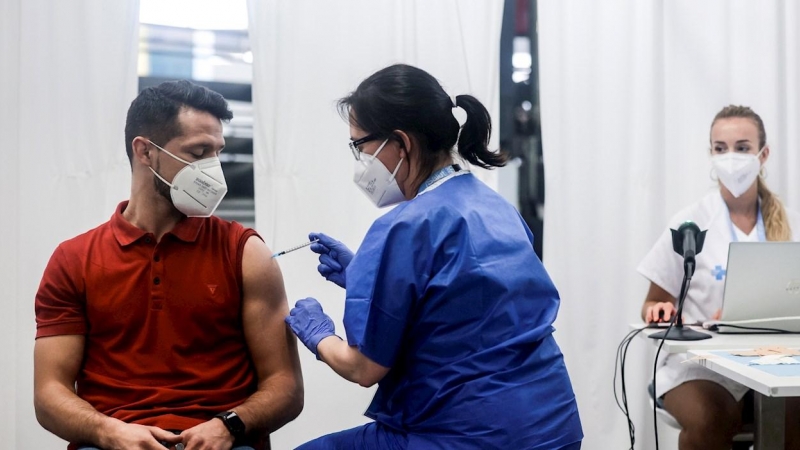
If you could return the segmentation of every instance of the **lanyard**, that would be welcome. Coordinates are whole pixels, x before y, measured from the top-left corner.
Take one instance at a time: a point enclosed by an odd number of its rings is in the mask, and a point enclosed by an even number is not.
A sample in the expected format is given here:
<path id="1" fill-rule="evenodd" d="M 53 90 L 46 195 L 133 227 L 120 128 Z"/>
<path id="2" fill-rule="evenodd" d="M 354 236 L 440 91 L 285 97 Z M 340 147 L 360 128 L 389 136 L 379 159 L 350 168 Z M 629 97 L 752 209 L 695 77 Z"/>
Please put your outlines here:
<path id="1" fill-rule="evenodd" d="M 761 209 L 760 198 L 758 204 L 757 220 L 757 224 L 756 224 L 758 240 L 761 242 L 766 242 L 765 228 L 762 215 Z M 727 205 L 723 198 L 723 205 L 725 206 L 726 214 L 726 218 L 728 222 L 732 242 L 738 242 L 738 237 L 734 228 Z"/>
<path id="2" fill-rule="evenodd" d="M 462 169 L 456 164 L 452 164 L 440 169 L 435 172 L 426 180 L 421 184 L 418 190 L 418 195 L 422 193 L 436 183 L 444 180 L 453 176 Z"/>

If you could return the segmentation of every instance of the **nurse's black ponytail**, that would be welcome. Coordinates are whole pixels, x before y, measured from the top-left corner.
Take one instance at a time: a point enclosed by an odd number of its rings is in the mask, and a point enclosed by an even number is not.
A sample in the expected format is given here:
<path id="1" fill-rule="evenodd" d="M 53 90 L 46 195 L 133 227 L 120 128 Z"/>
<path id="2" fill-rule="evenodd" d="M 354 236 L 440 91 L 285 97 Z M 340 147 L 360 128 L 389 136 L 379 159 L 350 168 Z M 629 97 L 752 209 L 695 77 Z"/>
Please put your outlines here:
<path id="1" fill-rule="evenodd" d="M 420 182 L 427 178 L 442 158 L 449 155 L 456 145 L 459 155 L 470 163 L 485 168 L 500 167 L 504 165 L 507 157 L 505 153 L 489 151 L 488 145 L 491 134 L 491 122 L 489 112 L 475 97 L 468 95 L 458 95 L 455 101 L 446 93 L 438 81 L 424 70 L 404 64 L 396 64 L 378 71 L 360 83 L 356 90 L 338 101 L 340 115 L 368 133 L 380 138 L 392 138 L 394 130 L 401 130 L 414 136 L 421 146 L 420 159 Z M 452 111 L 456 106 L 464 109 L 468 118 L 461 129 Z"/>
<path id="2" fill-rule="evenodd" d="M 455 105 L 466 111 L 467 119 L 461 130 L 457 143 L 459 155 L 471 164 L 485 168 L 505 166 L 508 157 L 504 152 L 496 153 L 488 149 L 491 132 L 491 118 L 488 111 L 481 102 L 471 95 L 457 95 Z"/>

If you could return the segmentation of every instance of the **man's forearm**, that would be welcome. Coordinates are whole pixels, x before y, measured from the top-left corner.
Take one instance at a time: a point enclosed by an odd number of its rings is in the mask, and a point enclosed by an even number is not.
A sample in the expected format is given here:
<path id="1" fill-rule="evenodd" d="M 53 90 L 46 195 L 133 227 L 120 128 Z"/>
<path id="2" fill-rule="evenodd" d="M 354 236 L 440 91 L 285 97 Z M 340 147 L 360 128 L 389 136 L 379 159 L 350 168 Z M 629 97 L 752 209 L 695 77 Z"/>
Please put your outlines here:
<path id="1" fill-rule="evenodd" d="M 288 374 L 284 375 L 275 375 L 260 382 L 257 392 L 253 394 L 243 403 L 233 409 L 245 424 L 247 433 L 256 430 L 264 430 L 270 434 L 297 417 L 303 409 L 304 399 L 302 380 L 297 380 L 294 376 Z"/>
<path id="2" fill-rule="evenodd" d="M 35 393 L 34 405 L 37 419 L 41 426 L 66 441 L 91 443 L 95 445 L 103 445 L 105 432 L 116 420 L 99 412 L 69 389 L 59 384 L 54 384 L 43 388 Z"/>

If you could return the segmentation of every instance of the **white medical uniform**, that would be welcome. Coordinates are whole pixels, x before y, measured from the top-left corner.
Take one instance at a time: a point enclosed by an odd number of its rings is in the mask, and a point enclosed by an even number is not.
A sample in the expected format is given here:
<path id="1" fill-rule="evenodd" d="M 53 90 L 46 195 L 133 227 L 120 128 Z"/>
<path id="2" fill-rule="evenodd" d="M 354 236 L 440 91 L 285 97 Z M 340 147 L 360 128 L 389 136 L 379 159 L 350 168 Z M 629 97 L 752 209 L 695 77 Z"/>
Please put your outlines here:
<path id="1" fill-rule="evenodd" d="M 684 323 L 702 322 L 711 319 L 714 314 L 722 308 L 722 299 L 724 287 L 729 245 L 731 241 L 764 241 L 762 226 L 756 226 L 748 235 L 741 231 L 731 221 L 728 209 L 718 189 L 714 190 L 698 202 L 676 214 L 670 221 L 669 225 L 640 264 L 637 271 L 677 299 L 679 295 L 684 273 L 682 256 L 673 251 L 670 228 L 677 229 L 681 223 L 689 220 L 697 224 L 701 230 L 707 230 L 702 250 L 696 257 L 696 266 L 683 307 Z M 738 402 L 749 389 L 696 364 L 681 364 L 687 354 L 673 354 L 661 358 L 656 381 L 656 396 L 660 397 L 673 388 L 687 381 L 696 380 L 710 380 L 725 387 Z M 800 214 L 787 209 L 787 214 L 792 232 L 792 240 L 800 242 Z"/>

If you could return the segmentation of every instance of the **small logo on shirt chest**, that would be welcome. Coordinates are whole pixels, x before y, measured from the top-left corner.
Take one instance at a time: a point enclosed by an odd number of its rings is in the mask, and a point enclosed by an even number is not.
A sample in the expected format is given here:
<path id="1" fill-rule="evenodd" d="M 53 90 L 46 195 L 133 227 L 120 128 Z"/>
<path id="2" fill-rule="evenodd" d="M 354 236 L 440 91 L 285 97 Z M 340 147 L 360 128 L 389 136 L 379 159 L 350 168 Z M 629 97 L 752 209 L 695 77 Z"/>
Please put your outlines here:
<path id="1" fill-rule="evenodd" d="M 720 265 L 716 265 L 714 269 L 713 268 L 711 272 L 713 276 L 714 276 L 716 280 L 723 280 L 723 279 L 726 275 L 726 270 L 721 267 Z"/>
<path id="2" fill-rule="evenodd" d="M 207 286 L 210 292 L 211 296 L 214 296 L 217 289 L 218 285 L 214 284 L 208 284 Z"/>

